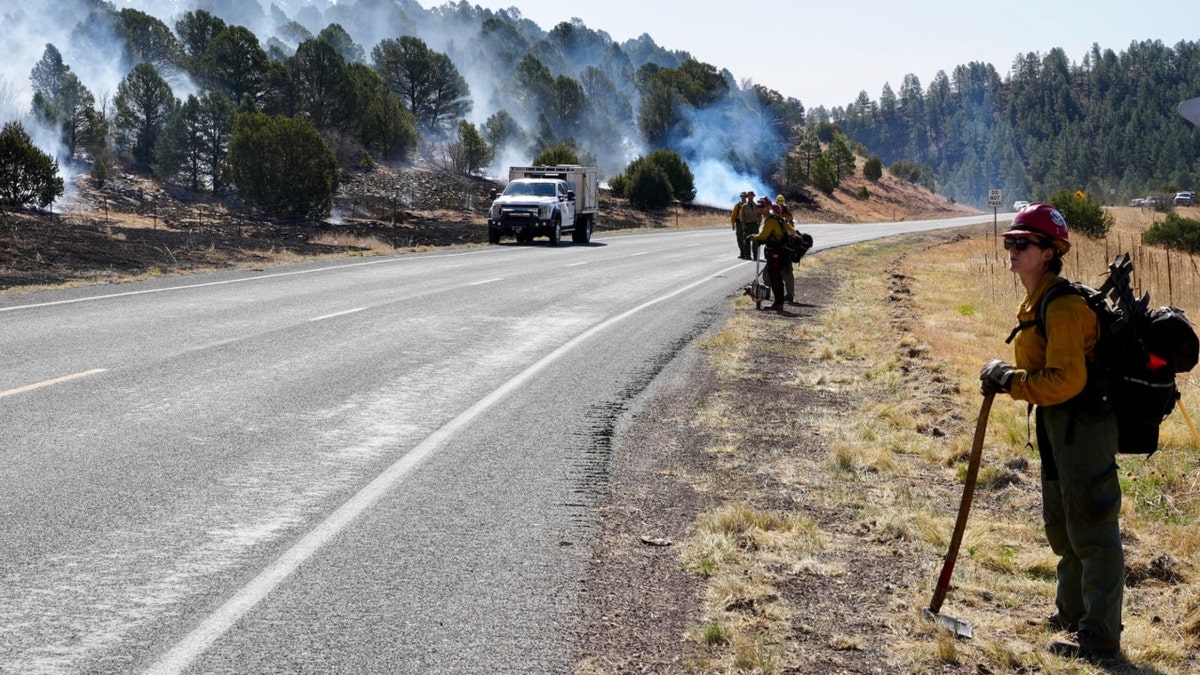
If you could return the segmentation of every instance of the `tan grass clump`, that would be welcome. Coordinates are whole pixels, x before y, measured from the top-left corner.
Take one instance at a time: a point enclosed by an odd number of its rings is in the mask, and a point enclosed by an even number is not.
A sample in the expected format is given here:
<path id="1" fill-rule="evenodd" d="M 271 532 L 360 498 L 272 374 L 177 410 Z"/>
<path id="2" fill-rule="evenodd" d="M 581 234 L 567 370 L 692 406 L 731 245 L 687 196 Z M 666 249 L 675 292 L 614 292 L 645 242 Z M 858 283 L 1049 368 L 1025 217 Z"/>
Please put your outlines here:
<path id="1" fill-rule="evenodd" d="M 383 255 L 395 253 L 397 249 L 389 243 L 381 241 L 373 236 L 363 236 L 344 233 L 328 232 L 319 234 L 311 238 L 312 243 L 342 248 L 356 249 L 361 252 Z"/>

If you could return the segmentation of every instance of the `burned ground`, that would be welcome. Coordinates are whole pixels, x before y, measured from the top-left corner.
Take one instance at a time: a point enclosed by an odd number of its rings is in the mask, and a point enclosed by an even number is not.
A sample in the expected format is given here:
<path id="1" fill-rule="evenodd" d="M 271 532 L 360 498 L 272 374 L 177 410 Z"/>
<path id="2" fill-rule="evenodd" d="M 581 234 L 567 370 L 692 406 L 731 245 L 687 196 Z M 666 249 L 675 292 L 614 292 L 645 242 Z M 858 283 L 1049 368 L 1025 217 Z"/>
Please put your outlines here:
<path id="1" fill-rule="evenodd" d="M 74 283 L 111 283 L 149 275 L 184 273 L 243 266 L 255 266 L 319 256 L 411 251 L 456 245 L 481 245 L 487 242 L 486 211 L 495 182 L 425 167 L 412 167 L 404 170 L 382 169 L 348 172 L 336 196 L 331 220 L 322 222 L 292 222 L 270 219 L 234 201 L 217 201 L 131 175 L 116 177 L 99 186 L 85 176 L 75 177 L 70 191 L 53 212 L 31 211 L 0 212 L 0 291 Z M 677 212 L 646 213 L 602 192 L 596 231 L 669 226 Z M 723 209 L 693 208 L 687 212 L 708 214 L 719 221 Z"/>

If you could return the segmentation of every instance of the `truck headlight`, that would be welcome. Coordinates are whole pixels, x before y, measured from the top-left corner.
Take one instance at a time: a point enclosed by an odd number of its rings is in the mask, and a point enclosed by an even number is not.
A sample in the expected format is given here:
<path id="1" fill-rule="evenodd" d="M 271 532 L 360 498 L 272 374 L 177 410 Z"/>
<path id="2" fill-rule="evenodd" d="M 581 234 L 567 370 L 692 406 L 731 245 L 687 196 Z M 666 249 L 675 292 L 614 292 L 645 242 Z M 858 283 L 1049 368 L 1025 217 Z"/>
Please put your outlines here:
<path id="1" fill-rule="evenodd" d="M 539 218 L 543 220 L 548 220 L 551 216 L 551 206 L 547 205 L 539 206 Z"/>

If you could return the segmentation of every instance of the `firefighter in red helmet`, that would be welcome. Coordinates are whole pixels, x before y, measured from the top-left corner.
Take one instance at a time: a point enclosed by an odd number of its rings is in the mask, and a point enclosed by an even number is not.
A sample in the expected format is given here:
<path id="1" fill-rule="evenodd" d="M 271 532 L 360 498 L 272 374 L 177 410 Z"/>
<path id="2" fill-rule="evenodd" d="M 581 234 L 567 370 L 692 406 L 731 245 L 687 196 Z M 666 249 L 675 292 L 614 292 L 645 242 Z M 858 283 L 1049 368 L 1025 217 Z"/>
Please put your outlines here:
<path id="1" fill-rule="evenodd" d="M 1018 277 L 1027 292 L 1018 309 L 1018 330 L 1014 331 L 1014 364 L 995 359 L 985 364 L 980 375 L 983 394 L 1004 393 L 1035 406 L 1036 438 L 1042 466 L 1043 528 L 1057 560 L 1056 612 L 1039 623 L 1050 629 L 1070 634 L 1050 642 L 1050 651 L 1062 655 L 1100 661 L 1119 656 L 1125 571 L 1118 519 L 1122 501 L 1117 462 L 1117 423 L 1112 411 L 1089 404 L 1090 397 L 1081 395 L 1087 380 L 1087 362 L 1094 360 L 1099 328 L 1097 317 L 1082 297 L 1073 293 L 1055 294 L 1044 309 L 1044 330 L 1039 330 L 1035 317 L 1043 297 L 1055 285 L 1066 282 L 1061 276 L 1064 254 L 1071 250 L 1067 222 L 1059 211 L 1047 203 L 1032 203 L 1022 208 L 1002 235 L 1010 271 Z"/>

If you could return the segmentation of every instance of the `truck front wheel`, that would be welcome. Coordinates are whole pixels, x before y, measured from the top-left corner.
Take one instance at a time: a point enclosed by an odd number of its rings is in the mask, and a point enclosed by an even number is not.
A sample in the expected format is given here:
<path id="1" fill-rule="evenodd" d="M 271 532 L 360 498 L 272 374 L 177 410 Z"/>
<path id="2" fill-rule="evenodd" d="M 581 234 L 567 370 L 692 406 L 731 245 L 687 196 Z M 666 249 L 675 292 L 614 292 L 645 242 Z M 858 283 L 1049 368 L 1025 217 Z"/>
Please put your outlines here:
<path id="1" fill-rule="evenodd" d="M 493 228 L 489 228 L 488 233 L 488 243 L 494 245 L 499 244 L 500 240 L 500 234 L 499 230 Z"/>
<path id="2" fill-rule="evenodd" d="M 552 224 L 552 228 L 549 237 L 549 242 L 551 246 L 559 246 L 561 239 L 561 216 L 555 214 Z"/>

